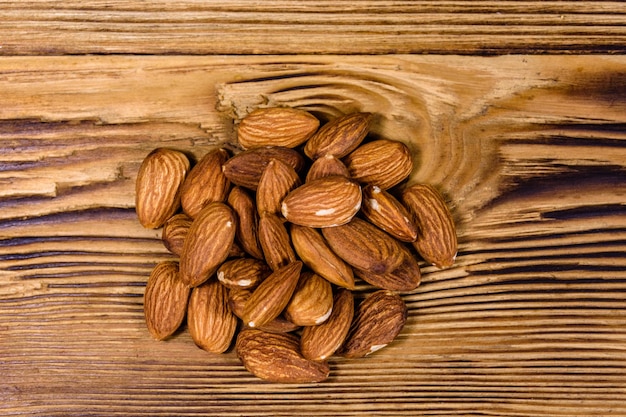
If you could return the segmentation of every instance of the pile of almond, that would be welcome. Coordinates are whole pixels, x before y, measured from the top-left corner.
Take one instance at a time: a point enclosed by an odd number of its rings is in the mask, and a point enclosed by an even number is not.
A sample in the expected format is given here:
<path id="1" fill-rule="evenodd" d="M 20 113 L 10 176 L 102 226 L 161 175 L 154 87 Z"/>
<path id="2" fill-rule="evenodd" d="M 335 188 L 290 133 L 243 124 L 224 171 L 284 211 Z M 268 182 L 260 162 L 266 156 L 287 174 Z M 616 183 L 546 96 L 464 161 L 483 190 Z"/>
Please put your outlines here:
<path id="1" fill-rule="evenodd" d="M 420 283 L 422 263 L 442 268 L 452 266 L 458 247 L 453 218 L 441 195 L 429 184 L 406 184 L 414 165 L 407 145 L 393 140 L 368 138 L 372 114 L 356 113 L 333 119 L 320 127 L 320 121 L 307 111 L 290 108 L 264 108 L 253 111 L 238 124 L 239 150 L 233 154 L 223 148 L 211 150 L 192 167 L 184 152 L 158 147 L 143 160 L 136 182 L 136 209 L 139 220 L 145 228 L 162 228 L 163 245 L 180 260 L 160 262 L 153 270 L 145 287 L 144 306 L 147 328 L 156 339 L 165 340 L 185 324 L 198 347 L 215 354 L 227 351 L 235 340 L 235 351 L 247 370 L 266 381 L 296 383 L 323 382 L 329 375 L 328 358 L 335 354 L 349 358 L 362 357 L 391 343 L 404 326 L 408 309 L 399 293 L 413 291 Z M 377 289 L 356 304 L 353 291 L 359 279 Z"/>

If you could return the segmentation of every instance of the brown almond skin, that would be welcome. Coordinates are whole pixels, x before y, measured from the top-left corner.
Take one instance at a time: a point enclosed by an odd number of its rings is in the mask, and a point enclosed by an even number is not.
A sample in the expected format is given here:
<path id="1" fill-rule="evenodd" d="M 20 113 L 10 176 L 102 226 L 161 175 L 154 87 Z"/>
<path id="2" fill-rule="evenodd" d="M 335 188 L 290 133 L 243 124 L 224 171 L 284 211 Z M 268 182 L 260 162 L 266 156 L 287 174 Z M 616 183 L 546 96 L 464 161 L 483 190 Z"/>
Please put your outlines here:
<path id="1" fill-rule="evenodd" d="M 242 319 L 245 306 L 249 298 L 253 291 L 250 289 L 231 287 L 228 292 L 229 300 L 229 306 L 231 310 L 238 318 Z"/>
<path id="2" fill-rule="evenodd" d="M 229 288 L 229 305 L 234 314 L 238 317 L 243 320 L 243 317 L 245 306 L 252 293 L 251 289 Z M 282 315 L 279 316 L 267 323 L 261 326 L 258 326 L 259 329 L 264 331 L 276 333 L 291 332 L 299 329 L 301 327 L 289 321 Z"/>
<path id="3" fill-rule="evenodd" d="M 219 148 L 210 151 L 191 169 L 184 182 L 181 189 L 181 205 L 184 212 L 193 219 L 205 205 L 211 202 L 221 202 L 225 201 L 230 189 L 230 182 L 226 177 L 222 171 L 222 165 L 227 161 L 230 156 L 228 152 L 224 149 Z"/>
<path id="4" fill-rule="evenodd" d="M 354 315 L 354 296 L 350 290 L 339 288 L 334 296 L 332 312 L 327 321 L 319 325 L 303 327 L 300 346 L 303 356 L 309 360 L 318 361 L 322 361 L 327 359 L 335 353 L 343 343 L 349 331 Z"/>
<path id="5" fill-rule="evenodd" d="M 350 174 L 344 163 L 337 157 L 331 154 L 327 154 L 320 157 L 313 162 L 309 168 L 304 182 L 309 182 L 316 179 L 334 175 L 345 176 L 343 177 L 349 178 Z"/>
<path id="6" fill-rule="evenodd" d="M 404 260 L 401 243 L 365 220 L 356 217 L 350 222 L 341 226 L 321 229 L 323 235 L 331 249 L 348 264 L 356 268 L 379 274 L 387 273 L 399 265 Z"/>
<path id="7" fill-rule="evenodd" d="M 242 317 L 244 324 L 250 327 L 259 327 L 270 322 L 281 314 L 291 298 L 300 278 L 300 273 L 303 265 L 301 261 L 295 261 L 271 273 L 252 293 L 246 303 Z"/>
<path id="8" fill-rule="evenodd" d="M 214 353 L 224 353 L 230 346 L 238 324 L 237 318 L 230 309 L 228 302 L 228 291 L 219 281 L 209 281 L 193 289 L 189 301 L 187 313 L 187 327 L 195 344 L 204 350 Z"/>
<path id="9" fill-rule="evenodd" d="M 287 305 L 284 313 L 287 320 L 297 325 L 304 326 L 310 326 L 320 324 L 327 320 L 332 311 L 333 305 L 333 296 L 331 284 L 321 276 L 309 271 L 301 273 L 300 279 L 291 299 Z"/>
<path id="10" fill-rule="evenodd" d="M 171 336 L 181 325 L 185 316 L 190 291 L 189 287 L 182 282 L 179 276 L 179 266 L 177 262 L 171 261 L 164 261 L 157 264 L 153 269 L 147 282 L 144 294 L 144 314 L 147 327 L 152 336 L 158 340 L 163 340 Z"/>
<path id="11" fill-rule="evenodd" d="M 419 262 L 408 249 L 403 247 L 403 259 L 401 263 L 391 270 L 385 273 L 378 274 L 371 271 L 361 270 L 354 267 L 354 273 L 360 278 L 371 285 L 380 289 L 384 289 L 401 292 L 407 292 L 412 291 L 420 285 L 421 279 L 421 272 Z"/>
<path id="12" fill-rule="evenodd" d="M 338 159 L 346 155 L 359 146 L 369 131 L 369 126 L 371 118 L 371 114 L 362 112 L 360 113 L 354 113 L 333 119 L 321 127 L 307 142 L 304 148 L 305 155 L 314 160 L 328 154 L 335 155 Z"/>
<path id="13" fill-rule="evenodd" d="M 259 235 L 259 241 L 261 245 L 267 265 L 274 271 L 296 260 L 296 256 L 291 244 L 291 240 L 288 232 L 281 218 L 274 214 L 266 212 L 262 214 L 260 218 L 258 231 Z"/>
<path id="14" fill-rule="evenodd" d="M 192 223 L 183 247 L 180 259 L 180 270 L 181 278 L 188 286 L 193 287 L 200 285 L 212 276 L 227 258 L 234 242 L 236 227 L 236 218 L 232 209 L 224 203 L 214 202 L 208 204 L 197 216 Z"/>
<path id="15" fill-rule="evenodd" d="M 407 309 L 405 303 L 399 295 L 391 291 L 385 290 L 379 290 L 367 296 L 356 310 L 350 330 L 343 345 L 337 353 L 347 358 L 357 358 L 366 356 L 378 350 L 392 342 L 402 329 L 407 319 Z"/>
<path id="16" fill-rule="evenodd" d="M 238 219 L 236 233 L 236 237 L 243 250 L 251 256 L 258 259 L 265 259 L 258 238 L 258 214 L 254 200 L 244 188 L 236 186 L 231 189 L 227 202 L 235 212 Z"/>
<path id="17" fill-rule="evenodd" d="M 293 383 L 304 384 L 322 382 L 328 378 L 330 370 L 327 362 L 317 362 L 306 359 L 299 353 L 299 338 L 291 333 L 272 333 L 254 329 L 244 329 L 238 335 L 236 345 L 236 351 L 239 358 L 246 369 L 254 375 L 265 381 L 279 383 Z"/>
<path id="18" fill-rule="evenodd" d="M 452 216 L 442 196 L 433 186 L 426 184 L 415 184 L 403 190 L 401 199 L 411 214 L 414 222 L 418 227 L 419 233 L 413 245 L 420 255 L 428 262 L 439 268 L 447 268 L 454 264 L 458 248 L 456 230 Z"/>
<path id="19" fill-rule="evenodd" d="M 290 166 L 298 173 L 304 168 L 304 157 L 297 151 L 293 149 L 280 146 L 263 146 L 265 147 L 254 148 L 238 153 L 225 162 L 222 168 L 225 176 L 234 184 L 251 190 L 256 191 L 263 171 L 268 164 L 273 159 L 277 159 Z"/>
<path id="20" fill-rule="evenodd" d="M 402 142 L 385 139 L 381 139 L 365 143 L 360 146 L 342 160 L 347 167 L 352 178 L 361 183 L 376 185 L 385 190 L 389 189 L 408 178 L 413 168 L 413 163 L 410 151 L 406 145 Z"/>
<path id="21" fill-rule="evenodd" d="M 329 176 L 307 182 L 289 193 L 282 202 L 281 211 L 283 216 L 292 223 L 304 226 L 317 228 L 332 227 L 348 223 L 360 210 L 362 197 L 360 187 L 356 182 L 342 176 Z"/>
<path id="22" fill-rule="evenodd" d="M 334 253 L 318 230 L 308 227 L 291 224 L 290 229 L 291 240 L 297 256 L 312 270 L 333 284 L 353 290 L 355 287 L 355 283 L 353 269 Z"/>
<path id="23" fill-rule="evenodd" d="M 241 120 L 237 130 L 239 144 L 245 149 L 271 145 L 276 146 L 282 146 L 290 148 L 294 148 L 300 145 L 309 139 L 317 130 L 320 124 L 318 119 L 306 111 L 298 109 L 285 107 L 274 107 L 270 108 L 261 108 L 253 111 Z"/>
<path id="24" fill-rule="evenodd" d="M 140 224 L 146 228 L 155 229 L 160 227 L 180 209 L 181 188 L 190 167 L 189 159 L 182 152 L 165 148 L 157 148 L 148 154 L 140 166 L 135 185 L 135 203 L 136 211 Z"/>
<path id="25" fill-rule="evenodd" d="M 228 288 L 240 288 L 247 289 L 256 287 L 261 282 L 272 272 L 268 265 L 263 261 L 253 258 L 235 258 L 224 262 L 217 270 L 217 275 L 218 281 Z"/>
<path id="26" fill-rule="evenodd" d="M 295 170 L 290 166 L 276 159 L 272 159 L 265 168 L 259 181 L 256 196 L 257 211 L 261 214 L 265 212 L 272 213 L 280 213 L 282 200 L 289 192 L 301 184 L 300 178 Z"/>
<path id="27" fill-rule="evenodd" d="M 271 321 L 259 327 L 259 329 L 267 332 L 276 333 L 286 333 L 296 331 L 302 327 L 293 323 L 288 320 L 282 314 L 277 317 Z"/>
<path id="28" fill-rule="evenodd" d="M 163 226 L 161 238 L 166 249 L 175 255 L 180 256 L 187 235 L 190 227 L 193 220 L 187 215 L 183 213 L 178 213 L 167 220 Z"/>
<path id="29" fill-rule="evenodd" d="M 406 242 L 412 242 L 416 240 L 418 232 L 417 227 L 413 222 L 407 209 L 393 195 L 377 186 L 369 184 L 362 188 L 363 199 L 362 204 L 361 211 L 365 219 L 369 221 L 397 239 Z"/>

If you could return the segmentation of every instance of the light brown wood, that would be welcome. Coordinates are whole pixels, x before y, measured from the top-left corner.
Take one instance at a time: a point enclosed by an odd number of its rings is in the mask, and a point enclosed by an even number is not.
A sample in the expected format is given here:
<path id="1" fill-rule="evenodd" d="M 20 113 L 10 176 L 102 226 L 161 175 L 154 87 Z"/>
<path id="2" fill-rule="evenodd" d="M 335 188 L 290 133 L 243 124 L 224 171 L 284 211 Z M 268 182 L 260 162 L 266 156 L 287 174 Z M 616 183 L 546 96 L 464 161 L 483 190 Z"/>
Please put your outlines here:
<path id="1" fill-rule="evenodd" d="M 604 56 L 506 56 L 489 58 L 450 56 L 300 56 L 252 57 L 137 57 L 133 56 L 5 57 L 0 59 L 0 339 L 0 414 L 25 416 L 112 415 L 272 415 L 347 416 L 375 415 L 626 416 L 626 145 L 625 57 Z M 196 348 L 185 329 L 165 343 L 152 340 L 143 322 L 142 293 L 153 263 L 171 258 L 159 240 L 160 232 L 141 228 L 134 213 L 134 181 L 141 159 L 156 146 L 171 146 L 199 156 L 214 146 L 235 144 L 234 123 L 254 107 L 284 104 L 307 109 L 324 119 L 355 110 L 375 112 L 374 135 L 405 141 L 416 154 L 413 180 L 433 183 L 445 193 L 458 223 L 460 250 L 455 267 L 442 271 L 425 266 L 422 286 L 403 296 L 409 308 L 409 321 L 395 342 L 367 358 L 356 360 L 331 359 L 331 379 L 318 385 L 284 386 L 260 382 L 244 370 L 233 352 L 216 356 Z M 359 284 L 359 297 L 372 289 Z"/>
<path id="2" fill-rule="evenodd" d="M 161 0 L 135 1 L 119 0 L 99 1 L 67 0 L 63 2 L 44 0 L 13 2 L 0 2 L 0 54 L 16 55 L 99 54 L 310 54 L 387 54 L 392 53 L 483 54 L 532 53 L 624 53 L 626 49 L 626 5 L 619 1 L 528 1 L 455 0 L 435 1 L 323 0 L 312 2 L 274 1 L 252 2 L 233 0 L 218 2 L 201 0 L 165 1 Z"/>

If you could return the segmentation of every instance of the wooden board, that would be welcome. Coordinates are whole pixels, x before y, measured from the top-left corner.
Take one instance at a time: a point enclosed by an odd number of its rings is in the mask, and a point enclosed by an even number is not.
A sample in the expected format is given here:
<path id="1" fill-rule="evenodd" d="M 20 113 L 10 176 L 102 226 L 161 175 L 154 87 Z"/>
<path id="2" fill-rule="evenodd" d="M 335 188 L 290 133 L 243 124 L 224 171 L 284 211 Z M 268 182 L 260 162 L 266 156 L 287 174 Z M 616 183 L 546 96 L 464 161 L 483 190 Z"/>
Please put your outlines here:
<path id="1" fill-rule="evenodd" d="M 21 1 L 0 1 L 0 55 L 97 54 L 347 54 L 434 53 L 438 54 L 581 53 L 624 53 L 626 49 L 626 5 L 620 1 L 506 0 L 502 1 L 484 0 L 402 1 L 380 0 L 256 1 L 229 0 L 225 1 L 185 0 L 180 1 L 150 0 L 139 1 L 117 0 L 98 1 L 68 0 L 62 2 L 47 0 L 25 0 Z"/>
<path id="2" fill-rule="evenodd" d="M 155 415 L 308 415 L 315 416 L 412 415 L 584 416 L 626 414 L 626 133 L 626 58 L 605 56 L 504 56 L 500 57 L 418 56 L 302 56 L 250 57 L 143 57 L 125 56 L 5 57 L 0 60 L 0 319 L 0 414 L 28 416 Z M 196 348 L 185 330 L 164 343 L 151 340 L 143 322 L 142 295 L 147 276 L 155 262 L 171 258 L 160 242 L 160 232 L 141 228 L 134 213 L 134 182 L 141 159 L 156 146 L 171 146 L 200 156 L 210 148 L 235 142 L 234 123 L 254 107 L 285 104 L 310 110 L 323 119 L 356 110 L 376 112 L 373 134 L 405 141 L 416 155 L 413 180 L 432 183 L 445 192 L 459 228 L 460 250 L 456 265 L 445 272 L 425 266 L 422 286 L 403 296 L 409 308 L 408 323 L 394 344 L 360 360 L 331 359 L 331 378 L 322 384 L 290 386 L 260 382 L 245 371 L 233 352 L 216 356 Z M 360 284 L 359 296 L 372 290 Z"/>

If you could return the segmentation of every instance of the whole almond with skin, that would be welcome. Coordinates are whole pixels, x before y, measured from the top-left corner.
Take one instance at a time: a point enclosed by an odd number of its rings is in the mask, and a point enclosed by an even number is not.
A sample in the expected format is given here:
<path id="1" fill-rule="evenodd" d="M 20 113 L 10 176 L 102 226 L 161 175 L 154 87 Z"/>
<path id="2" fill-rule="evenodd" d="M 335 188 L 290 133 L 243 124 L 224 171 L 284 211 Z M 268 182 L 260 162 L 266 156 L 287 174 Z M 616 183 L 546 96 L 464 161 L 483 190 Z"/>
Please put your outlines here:
<path id="1" fill-rule="evenodd" d="M 228 152 L 224 149 L 219 148 L 210 151 L 191 169 L 184 182 L 181 189 L 181 203 L 183 211 L 188 215 L 193 218 L 197 215 L 204 206 L 211 202 L 222 202 L 226 200 L 230 187 L 230 181 L 226 177 L 222 171 L 222 165 L 227 161 L 230 156 Z"/>
<path id="2" fill-rule="evenodd" d="M 361 206 L 361 190 L 358 184 L 342 176 L 329 176 L 310 181 L 291 191 L 282 202 L 281 211 L 284 217 L 292 223 L 304 226 L 320 228 L 342 225 L 350 221 L 358 212 Z"/>
<path id="3" fill-rule="evenodd" d="M 268 164 L 273 159 L 277 159 L 290 166 L 298 173 L 304 168 L 304 157 L 297 151 L 293 149 L 279 146 L 263 146 L 265 147 L 254 148 L 238 153 L 225 162 L 222 168 L 225 176 L 234 184 L 251 190 L 256 191 L 263 171 Z"/>
<path id="4" fill-rule="evenodd" d="M 246 369 L 254 375 L 266 381 L 280 383 L 297 383 L 301 384 L 321 382 L 328 378 L 330 370 L 327 362 L 317 362 L 306 359 L 299 353 L 299 337 L 289 333 L 270 333 L 255 329 L 244 329 L 238 335 L 236 345 L 237 355 Z"/>
<path id="5" fill-rule="evenodd" d="M 321 127 L 307 142 L 304 148 L 305 155 L 314 160 L 327 154 L 335 155 L 338 159 L 346 155 L 359 146 L 369 131 L 369 126 L 371 118 L 371 113 L 354 113 L 333 119 Z"/>
<path id="6" fill-rule="evenodd" d="M 421 281 L 421 272 L 419 262 L 407 248 L 403 247 L 403 259 L 401 263 L 390 271 L 383 273 L 375 273 L 371 271 L 361 270 L 354 267 L 354 273 L 364 281 L 377 288 L 403 292 L 411 291 L 417 288 Z"/>
<path id="7" fill-rule="evenodd" d="M 177 262 L 171 261 L 164 261 L 157 264 L 153 269 L 147 282 L 144 294 L 144 314 L 147 327 L 152 336 L 158 340 L 164 340 L 173 334 L 181 325 L 184 319 L 190 291 L 189 287 L 183 283 L 179 276 L 179 266 Z"/>
<path id="8" fill-rule="evenodd" d="M 245 306 L 243 317 L 244 324 L 250 327 L 260 327 L 278 317 L 289 302 L 298 283 L 302 266 L 302 261 L 295 261 L 271 273 L 252 293 Z"/>
<path id="9" fill-rule="evenodd" d="M 268 265 L 264 262 L 255 258 L 236 258 L 225 262 L 218 268 L 217 273 L 218 281 L 228 288 L 242 288 L 246 289 L 255 287 L 272 272 Z"/>
<path id="10" fill-rule="evenodd" d="M 343 177 L 349 178 L 350 174 L 344 163 L 337 157 L 331 154 L 327 154 L 320 157 L 313 162 L 309 168 L 304 182 L 309 182 L 316 179 L 334 175 L 345 176 Z"/>
<path id="11" fill-rule="evenodd" d="M 322 229 L 322 233 L 330 248 L 347 263 L 355 268 L 373 272 L 379 274 L 387 273 L 397 267 L 403 260 L 402 244 L 398 241 L 367 221 L 355 217 L 352 221 L 344 225 L 335 227 Z"/>
<path id="12" fill-rule="evenodd" d="M 290 235 L 293 246 L 298 257 L 312 270 L 333 284 L 353 290 L 355 287 L 355 282 L 352 268 L 333 252 L 320 232 L 313 228 L 292 224 L 290 227 Z"/>
<path id="13" fill-rule="evenodd" d="M 222 263 L 227 259 L 235 238 L 236 218 L 232 209 L 223 203 L 213 202 L 204 207 L 191 224 L 180 258 L 180 271 L 181 279 L 190 287 L 198 286 L 211 277 Z"/>
<path id="14" fill-rule="evenodd" d="M 330 316 L 325 322 L 318 325 L 304 327 L 302 331 L 300 345 L 303 356 L 309 360 L 320 361 L 325 360 L 335 353 L 343 343 L 347 335 L 352 323 L 354 312 L 354 296 L 350 290 L 339 288 L 334 296 L 333 305 L 333 309 Z"/>
<path id="15" fill-rule="evenodd" d="M 365 219 L 369 221 L 397 239 L 406 242 L 413 242 L 417 237 L 418 232 L 417 228 L 410 218 L 408 211 L 393 195 L 377 186 L 373 185 L 368 185 L 362 188 L 363 198 L 361 211 Z"/>
<path id="16" fill-rule="evenodd" d="M 457 239 L 455 225 L 450 211 L 441 195 L 433 186 L 426 184 L 415 184 L 404 189 L 401 196 L 403 202 L 412 216 L 414 222 L 418 227 L 419 233 L 413 245 L 420 255 L 428 262 L 439 268 L 446 268 L 453 265 L 457 254 Z"/>
<path id="17" fill-rule="evenodd" d="M 249 289 L 229 288 L 229 305 L 234 314 L 238 317 L 243 320 L 243 314 L 246 304 L 252 293 L 253 292 Z M 269 322 L 261 326 L 258 326 L 259 329 L 265 331 L 275 333 L 291 332 L 299 329 L 301 327 L 289 321 L 281 314 Z"/>
<path id="18" fill-rule="evenodd" d="M 290 166 L 276 159 L 272 159 L 265 168 L 259 181 L 256 196 L 257 211 L 260 213 L 266 212 L 273 213 L 280 213 L 282 200 L 289 192 L 301 184 L 301 180 L 295 170 Z"/>
<path id="19" fill-rule="evenodd" d="M 317 130 L 319 126 L 319 120 L 315 117 L 306 111 L 293 108 L 281 107 L 274 107 L 272 108 L 260 108 L 255 110 L 242 119 L 237 130 L 237 136 L 239 144 L 245 149 L 270 145 L 294 148 L 300 145 L 309 139 Z"/>
<path id="20" fill-rule="evenodd" d="M 349 358 L 356 358 L 368 355 L 386 346 L 393 341 L 403 328 L 407 318 L 407 308 L 401 297 L 392 291 L 380 290 L 368 295 L 357 308 L 350 330 L 343 345 L 337 353 L 342 356 Z"/>
<path id="21" fill-rule="evenodd" d="M 413 168 L 413 163 L 410 151 L 406 145 L 402 142 L 385 139 L 379 139 L 368 143 L 364 143 L 343 159 L 353 179 L 361 183 L 376 185 L 385 190 L 393 187 L 408 178 Z"/>
<path id="22" fill-rule="evenodd" d="M 301 273 L 300 279 L 291 299 L 287 305 L 284 313 L 287 320 L 297 325 L 304 326 L 308 326 L 320 324 L 327 320 L 331 313 L 333 308 L 333 296 L 331 284 L 320 276 L 310 271 L 306 271 Z"/>
<path id="23" fill-rule="evenodd" d="M 263 250 L 266 262 L 272 270 L 276 270 L 296 260 L 296 255 L 292 247 L 289 234 L 282 220 L 276 214 L 264 212 L 260 217 L 258 233 L 259 233 L 259 241 Z"/>
<path id="24" fill-rule="evenodd" d="M 192 222 L 192 219 L 184 213 L 178 213 L 167 220 L 163 226 L 161 238 L 166 249 L 175 255 L 180 256 L 188 232 Z"/>
<path id="25" fill-rule="evenodd" d="M 236 236 L 237 240 L 240 244 L 242 249 L 251 256 L 258 259 L 265 259 L 258 238 L 258 213 L 253 199 L 246 190 L 238 186 L 234 186 L 231 190 L 227 201 L 230 206 L 235 212 L 238 219 L 236 231 Z"/>
<path id="26" fill-rule="evenodd" d="M 136 211 L 139 221 L 144 227 L 153 229 L 161 227 L 166 221 L 176 213 L 180 206 L 181 187 L 190 167 L 189 159 L 182 152 L 165 148 L 157 148 L 148 154 L 141 164 L 137 175 L 135 187 L 135 203 Z"/>
<path id="27" fill-rule="evenodd" d="M 220 282 L 212 280 L 192 289 L 187 312 L 187 326 L 190 334 L 195 344 L 204 350 L 214 353 L 223 353 L 228 349 L 234 336 L 238 324 L 236 316 L 232 312 L 228 304 L 228 291 Z"/>

